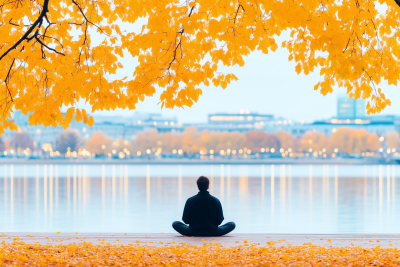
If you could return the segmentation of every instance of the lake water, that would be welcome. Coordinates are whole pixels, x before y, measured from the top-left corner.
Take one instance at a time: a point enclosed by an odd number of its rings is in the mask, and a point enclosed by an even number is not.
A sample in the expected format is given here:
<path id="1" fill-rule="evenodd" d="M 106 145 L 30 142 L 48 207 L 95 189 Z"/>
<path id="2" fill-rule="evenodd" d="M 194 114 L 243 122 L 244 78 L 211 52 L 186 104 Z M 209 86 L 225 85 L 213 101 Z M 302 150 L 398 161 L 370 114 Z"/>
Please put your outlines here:
<path id="1" fill-rule="evenodd" d="M 183 207 L 187 198 L 197 193 L 196 180 L 199 175 L 207 175 L 210 179 L 210 192 L 221 200 L 224 212 L 225 222 L 233 221 L 237 224 L 236 233 L 400 233 L 398 205 L 400 207 L 398 176 L 400 166 L 390 165 L 244 165 L 116 165 L 33 165 L 0 165 L 0 204 L 0 232 L 133 232 L 164 233 L 173 232 L 171 224 L 174 220 L 181 220 Z"/>

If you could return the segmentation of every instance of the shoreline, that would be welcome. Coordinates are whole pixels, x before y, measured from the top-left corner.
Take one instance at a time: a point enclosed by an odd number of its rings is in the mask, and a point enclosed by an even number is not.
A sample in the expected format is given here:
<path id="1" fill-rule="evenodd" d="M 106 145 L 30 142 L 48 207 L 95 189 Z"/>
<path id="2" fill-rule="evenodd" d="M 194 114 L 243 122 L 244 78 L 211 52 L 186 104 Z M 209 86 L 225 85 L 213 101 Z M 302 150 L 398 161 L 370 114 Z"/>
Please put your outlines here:
<path id="1" fill-rule="evenodd" d="M 271 245 L 276 246 L 302 246 L 309 243 L 316 246 L 329 247 L 360 246 L 367 248 L 374 248 L 378 246 L 382 248 L 400 248 L 400 234 L 365 234 L 361 233 L 357 234 L 272 234 L 260 233 L 258 234 L 234 233 L 221 237 L 185 237 L 175 233 L 73 233 L 22 233 L 9 233 L 0 234 L 0 242 L 10 243 L 14 241 L 21 241 L 27 244 L 45 244 L 54 245 L 90 242 L 94 245 L 127 245 L 152 246 L 179 245 L 183 243 L 192 245 L 201 246 L 205 244 L 218 243 L 225 247 L 244 245 L 267 246 Z"/>
<path id="2" fill-rule="evenodd" d="M 0 159 L 0 164 L 69 164 L 98 165 L 118 164 L 123 165 L 220 165 L 222 164 L 227 165 L 231 164 L 240 165 L 284 164 L 293 165 L 373 165 L 384 164 L 382 165 L 391 164 L 400 164 L 394 160 L 387 161 L 384 159 L 337 159 L 333 160 L 319 159 L 254 159 L 249 160 L 245 159 L 204 160 L 196 159 L 179 159 L 175 160 L 167 159 L 153 159 L 149 160 L 135 159 L 124 160 L 116 159 L 92 159 L 88 160 L 84 159 L 63 160 L 57 159 L 33 159 L 29 160 L 25 159 Z"/>

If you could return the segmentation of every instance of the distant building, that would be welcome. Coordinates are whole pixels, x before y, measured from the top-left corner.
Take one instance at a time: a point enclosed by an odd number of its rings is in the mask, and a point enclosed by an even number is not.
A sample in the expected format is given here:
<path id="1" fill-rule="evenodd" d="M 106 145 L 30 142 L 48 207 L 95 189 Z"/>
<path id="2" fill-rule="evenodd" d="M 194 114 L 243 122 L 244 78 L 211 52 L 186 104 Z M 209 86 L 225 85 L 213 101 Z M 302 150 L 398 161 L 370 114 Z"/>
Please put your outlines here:
<path id="1" fill-rule="evenodd" d="M 200 131 L 206 130 L 211 131 L 220 131 L 234 132 L 236 131 L 241 132 L 245 132 L 251 130 L 261 130 L 268 124 L 273 123 L 274 115 L 269 115 L 256 113 L 252 113 L 248 111 L 242 111 L 239 113 L 217 113 L 208 115 L 208 123 L 185 124 L 186 127 L 196 127 Z"/>
<path id="2" fill-rule="evenodd" d="M 389 132 L 394 131 L 400 132 L 400 116 L 388 115 L 383 115 L 381 116 L 372 116 L 364 117 L 364 119 L 354 119 L 356 120 L 345 119 L 341 120 L 337 119 L 330 119 L 317 121 L 310 123 L 297 123 L 275 125 L 272 127 L 266 128 L 266 132 L 274 132 L 278 130 L 283 130 L 288 132 L 294 135 L 302 135 L 309 131 L 312 132 L 319 132 L 325 134 L 329 136 L 336 132 L 337 129 L 341 127 L 348 127 L 354 129 L 364 129 L 370 133 L 375 133 L 378 135 L 385 135 Z"/>
<path id="3" fill-rule="evenodd" d="M 249 113 L 239 113 L 235 114 L 221 113 L 212 114 L 208 115 L 208 122 L 211 124 L 247 124 L 264 123 L 272 121 L 275 117 L 273 115 L 269 115 L 247 112 Z"/>
<path id="4" fill-rule="evenodd" d="M 394 131 L 400 132 L 400 116 L 392 115 L 379 115 L 369 116 L 365 115 L 365 100 L 360 99 L 358 100 L 351 99 L 346 95 L 337 97 L 337 117 L 335 118 L 315 121 L 311 123 L 303 123 L 287 121 L 276 121 L 272 124 L 266 124 L 264 130 L 268 132 L 274 132 L 282 130 L 286 131 L 294 135 L 302 135 L 309 131 L 314 132 L 319 132 L 329 136 L 336 132 L 337 129 L 341 127 L 348 127 L 354 129 L 364 129 L 370 133 L 375 133 L 378 135 L 385 135 L 389 132 Z"/>
<path id="5" fill-rule="evenodd" d="M 351 100 L 348 95 L 342 95 L 338 97 L 337 102 L 337 119 L 356 119 L 365 117 L 365 112 L 366 104 L 364 99 L 360 99 L 356 100 L 352 98 Z"/>
<path id="6" fill-rule="evenodd" d="M 316 129 L 318 131 L 330 135 L 336 131 L 340 127 L 347 127 L 355 129 L 364 129 L 370 133 L 375 133 L 379 135 L 385 135 L 389 132 L 394 131 L 400 131 L 400 116 L 387 115 L 389 116 L 376 116 L 364 117 L 364 119 L 360 119 L 350 120 L 351 119 L 343 120 L 334 119 L 322 121 L 317 121 L 307 126 L 310 128 Z"/>

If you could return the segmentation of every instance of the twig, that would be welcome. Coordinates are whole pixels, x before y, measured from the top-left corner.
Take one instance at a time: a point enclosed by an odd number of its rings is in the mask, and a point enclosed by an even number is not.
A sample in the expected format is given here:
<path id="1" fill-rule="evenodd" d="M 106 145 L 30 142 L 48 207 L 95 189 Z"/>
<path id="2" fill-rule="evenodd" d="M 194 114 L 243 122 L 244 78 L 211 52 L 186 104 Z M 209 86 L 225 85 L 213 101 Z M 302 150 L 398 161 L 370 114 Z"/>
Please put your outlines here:
<path id="1" fill-rule="evenodd" d="M 6 85 L 6 87 L 10 95 L 11 99 L 12 103 L 13 101 L 12 95 L 8 86 L 7 80 L 9 80 L 10 75 L 12 67 L 13 67 L 15 60 L 15 58 L 14 58 L 8 72 L 6 77 L 4 81 L 4 82 Z"/>
<path id="2" fill-rule="evenodd" d="M 44 0 L 43 7 L 43 8 L 38 18 L 37 19 L 31 26 L 23 36 L 10 48 L 0 56 L 0 60 L 2 60 L 8 53 L 14 49 L 22 42 L 28 38 L 29 35 L 29 33 L 30 35 L 37 25 L 41 25 L 43 21 L 43 18 L 49 10 L 48 9 L 48 5 L 50 0 Z"/>
<path id="3" fill-rule="evenodd" d="M 65 54 L 61 52 L 59 52 L 56 50 L 50 47 L 49 47 L 40 40 L 39 38 L 35 37 L 36 40 L 43 46 L 47 48 L 47 49 L 52 51 L 58 54 L 65 56 Z"/>

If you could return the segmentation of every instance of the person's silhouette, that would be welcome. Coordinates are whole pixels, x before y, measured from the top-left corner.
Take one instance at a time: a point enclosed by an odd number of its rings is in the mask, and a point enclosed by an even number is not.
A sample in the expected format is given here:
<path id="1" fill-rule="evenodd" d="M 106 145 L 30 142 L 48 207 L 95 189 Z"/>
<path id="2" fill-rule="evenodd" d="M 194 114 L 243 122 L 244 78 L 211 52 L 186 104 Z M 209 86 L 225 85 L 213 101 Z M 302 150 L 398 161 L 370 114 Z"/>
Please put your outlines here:
<path id="1" fill-rule="evenodd" d="M 198 194 L 188 199 L 185 205 L 182 219 L 184 223 L 177 221 L 173 221 L 172 227 L 179 233 L 186 236 L 222 236 L 234 230 L 236 226 L 234 222 L 229 222 L 223 225 L 219 226 L 224 219 L 223 215 L 222 206 L 219 200 L 215 197 L 211 196 L 207 190 L 209 189 L 209 181 L 207 177 L 201 176 L 197 179 L 197 185 L 199 190 Z M 187 226 L 183 223 L 189 224 Z"/>

